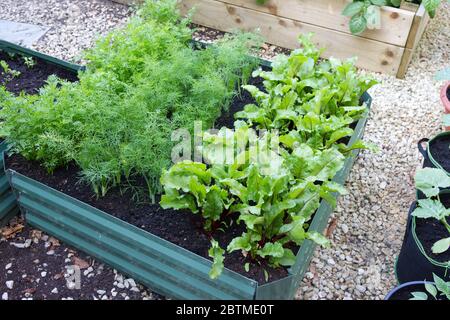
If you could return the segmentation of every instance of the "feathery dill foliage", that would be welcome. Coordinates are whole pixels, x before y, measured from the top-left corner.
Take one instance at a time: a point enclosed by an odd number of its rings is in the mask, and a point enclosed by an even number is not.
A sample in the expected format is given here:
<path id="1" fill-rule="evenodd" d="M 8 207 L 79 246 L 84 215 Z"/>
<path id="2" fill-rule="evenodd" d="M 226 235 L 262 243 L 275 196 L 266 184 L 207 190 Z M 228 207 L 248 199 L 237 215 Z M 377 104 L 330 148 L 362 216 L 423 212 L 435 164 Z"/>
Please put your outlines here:
<path id="1" fill-rule="evenodd" d="M 0 137 L 6 138 L 13 151 L 21 154 L 30 160 L 39 160 L 50 172 L 73 161 L 81 168 L 82 179 L 90 183 L 97 195 L 105 195 L 109 188 L 138 179 L 145 179 L 152 197 L 160 191 L 159 178 L 162 170 L 170 165 L 170 153 L 173 144 L 170 140 L 172 130 L 182 127 L 193 129 L 193 120 L 202 120 L 205 127 L 212 127 L 222 110 L 227 108 L 241 82 L 249 77 L 256 61 L 248 56 L 251 45 L 259 40 L 247 33 L 227 37 L 215 45 L 203 50 L 196 50 L 190 43 L 192 32 L 188 27 L 189 20 L 180 18 L 175 6 L 175 1 L 147 1 L 124 28 L 113 32 L 97 42 L 94 48 L 85 53 L 88 63 L 87 70 L 79 74 L 79 83 L 70 83 L 52 76 L 36 96 L 23 94 L 16 97 L 0 87 L 0 102 L 3 108 L 0 112 Z"/>

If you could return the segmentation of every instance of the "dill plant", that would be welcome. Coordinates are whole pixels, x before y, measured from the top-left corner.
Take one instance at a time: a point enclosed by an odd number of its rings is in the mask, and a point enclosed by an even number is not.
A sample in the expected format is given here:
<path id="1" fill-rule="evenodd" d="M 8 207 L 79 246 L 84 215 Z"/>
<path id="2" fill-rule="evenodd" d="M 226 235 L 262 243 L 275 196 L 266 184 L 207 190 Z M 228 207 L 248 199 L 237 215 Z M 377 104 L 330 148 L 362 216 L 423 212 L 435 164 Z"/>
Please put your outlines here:
<path id="1" fill-rule="evenodd" d="M 0 136 L 7 140 L 13 152 L 20 153 L 28 159 L 39 161 L 51 172 L 74 161 L 80 168 L 81 179 L 91 184 L 96 194 L 103 197 L 111 187 L 145 180 L 153 202 L 156 194 L 160 192 L 159 179 L 162 169 L 170 166 L 170 154 L 173 144 L 170 139 L 172 131 L 179 128 L 193 129 L 193 120 L 202 120 L 205 129 L 211 127 L 236 94 L 236 89 L 248 78 L 256 64 L 256 59 L 248 57 L 252 48 L 259 40 L 251 34 L 240 34 L 226 37 L 215 45 L 199 51 L 191 42 L 193 31 L 188 27 L 189 19 L 181 19 L 176 8 L 176 1 L 156 1 L 148 0 L 136 13 L 124 28 L 114 31 L 98 41 L 94 47 L 86 52 L 85 57 L 88 62 L 86 71 L 80 72 L 78 83 L 70 83 L 52 76 L 37 95 L 22 94 L 16 98 L 4 88 L 0 88 L 0 102 L 4 108 L 0 112 Z"/>

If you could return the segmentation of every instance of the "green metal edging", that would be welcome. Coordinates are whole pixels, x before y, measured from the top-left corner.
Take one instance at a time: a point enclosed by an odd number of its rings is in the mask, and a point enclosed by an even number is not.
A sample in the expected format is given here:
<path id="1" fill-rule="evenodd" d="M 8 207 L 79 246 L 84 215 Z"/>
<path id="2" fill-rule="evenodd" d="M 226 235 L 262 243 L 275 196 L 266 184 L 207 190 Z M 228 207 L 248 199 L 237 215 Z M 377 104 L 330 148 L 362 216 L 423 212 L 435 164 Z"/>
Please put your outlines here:
<path id="1" fill-rule="evenodd" d="M 6 171 L 13 188 L 16 192 L 17 200 L 24 212 L 28 223 L 47 232 L 125 273 L 130 275 L 156 291 L 171 297 L 185 299 L 251 299 L 255 296 L 256 282 L 230 270 L 225 269 L 223 273 L 217 280 L 211 280 L 208 275 L 212 262 L 172 243 L 156 236 L 69 196 L 11 170 Z"/>
<path id="2" fill-rule="evenodd" d="M 8 146 L 6 144 L 3 140 L 0 144 L 0 227 L 5 226 L 19 211 L 17 206 L 15 197 L 12 191 L 8 180 L 5 174 L 4 163 L 4 152 Z"/>
<path id="3" fill-rule="evenodd" d="M 41 59 L 47 62 L 75 72 L 77 72 L 85 69 L 84 66 L 68 62 L 34 50 L 26 48 L 4 40 L 0 40 L 0 49 L 12 53 L 16 53 L 37 58 Z"/>

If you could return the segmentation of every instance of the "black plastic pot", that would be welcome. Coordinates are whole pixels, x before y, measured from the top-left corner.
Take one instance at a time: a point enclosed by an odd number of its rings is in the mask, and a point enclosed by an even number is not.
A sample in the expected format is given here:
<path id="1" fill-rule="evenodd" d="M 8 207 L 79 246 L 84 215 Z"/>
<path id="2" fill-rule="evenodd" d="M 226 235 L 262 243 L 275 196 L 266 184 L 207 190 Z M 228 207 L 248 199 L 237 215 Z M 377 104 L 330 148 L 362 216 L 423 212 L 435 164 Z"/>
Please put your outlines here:
<path id="1" fill-rule="evenodd" d="M 431 283 L 433 282 L 419 281 L 412 281 L 410 282 L 404 283 L 400 285 L 393 289 L 386 295 L 385 300 L 409 300 L 410 297 L 405 297 L 405 292 L 409 293 L 417 291 L 425 292 L 425 284 L 427 283 Z"/>
<path id="2" fill-rule="evenodd" d="M 445 280 L 450 282 L 450 261 L 447 263 L 443 263 L 435 260 L 428 256 L 425 251 L 423 246 L 418 237 L 415 230 L 416 224 L 416 219 L 412 215 L 412 213 L 415 209 L 417 204 L 415 201 L 411 206 L 409 211 L 406 229 L 402 247 L 395 266 L 397 279 L 399 283 L 404 283 L 414 281 L 433 281 L 433 273 Z"/>
<path id="3" fill-rule="evenodd" d="M 437 159 L 434 158 L 432 154 L 433 146 L 440 143 L 443 138 L 448 138 L 450 135 L 450 131 L 446 131 L 448 132 L 443 132 L 437 135 L 431 139 L 425 138 L 421 139 L 418 143 L 418 147 L 419 151 L 424 157 L 423 167 L 433 168 L 437 168 L 441 169 L 445 171 L 450 175 L 450 172 L 446 171 Z"/>

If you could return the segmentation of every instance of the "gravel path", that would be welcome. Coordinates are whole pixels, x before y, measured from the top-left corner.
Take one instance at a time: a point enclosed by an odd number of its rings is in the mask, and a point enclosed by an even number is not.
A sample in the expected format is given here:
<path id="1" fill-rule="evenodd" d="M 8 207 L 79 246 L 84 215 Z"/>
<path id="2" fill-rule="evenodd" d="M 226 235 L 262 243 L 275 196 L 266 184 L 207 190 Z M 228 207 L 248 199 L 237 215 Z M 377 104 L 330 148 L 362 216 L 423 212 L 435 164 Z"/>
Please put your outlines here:
<path id="1" fill-rule="evenodd" d="M 347 184 L 350 195 L 341 198 L 330 222 L 332 226 L 329 231 L 333 244 L 331 249 L 318 249 L 298 294 L 298 299 L 383 299 L 385 295 L 396 283 L 393 266 L 402 242 L 408 209 L 414 198 L 412 177 L 421 160 L 415 144 L 421 138 L 430 136 L 440 131 L 441 111 L 438 94 L 440 84 L 433 80 L 434 74 L 450 64 L 450 4 L 444 4 L 437 16 L 430 24 L 414 56 L 405 80 L 400 80 L 389 76 L 373 74 L 382 83 L 371 90 L 374 101 L 366 132 L 366 138 L 378 144 L 381 150 L 378 154 L 362 152 L 355 164 Z M 52 26 L 51 30 L 35 45 L 36 49 L 64 59 L 79 61 L 79 52 L 91 45 L 96 36 L 124 23 L 129 15 L 127 7 L 104 0 L 27 0 L 0 0 L 1 7 L 0 18 Z M 28 272 L 17 267 L 16 262 L 20 255 L 36 255 L 46 258 L 35 265 L 31 279 L 47 268 L 53 276 L 65 270 L 65 266 L 73 263 L 71 253 L 99 269 L 99 264 L 92 259 L 77 253 L 61 244 L 57 246 L 56 258 L 46 255 L 48 239 L 32 242 L 29 248 L 10 250 L 12 242 L 32 239 L 33 230 L 25 228 L 12 239 L 5 239 L 0 242 L 0 294 L 6 292 L 13 298 L 45 298 L 62 299 L 68 294 L 51 294 L 54 284 L 59 290 L 64 282 L 53 282 L 31 293 L 23 280 L 13 284 L 13 290 L 7 289 L 7 282 L 14 272 Z M 74 293 L 69 297 L 83 299 L 100 298 L 98 290 L 109 298 L 125 298 L 120 294 L 113 297 L 110 291 L 114 286 L 115 271 L 104 265 L 100 274 L 83 284 L 84 297 Z M 214 39 L 222 34 L 202 27 L 196 35 L 198 39 Z M 146 291 L 135 295 L 129 290 L 124 292 L 131 299 L 159 297 Z M 281 50 L 268 44 L 264 49 L 264 56 L 270 57 Z M 9 248 L 10 255 L 4 255 L 5 248 Z M 13 264 L 5 270 L 9 263 Z"/>

